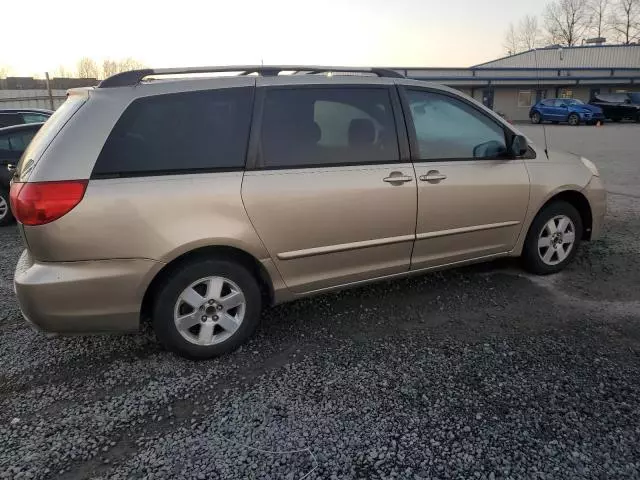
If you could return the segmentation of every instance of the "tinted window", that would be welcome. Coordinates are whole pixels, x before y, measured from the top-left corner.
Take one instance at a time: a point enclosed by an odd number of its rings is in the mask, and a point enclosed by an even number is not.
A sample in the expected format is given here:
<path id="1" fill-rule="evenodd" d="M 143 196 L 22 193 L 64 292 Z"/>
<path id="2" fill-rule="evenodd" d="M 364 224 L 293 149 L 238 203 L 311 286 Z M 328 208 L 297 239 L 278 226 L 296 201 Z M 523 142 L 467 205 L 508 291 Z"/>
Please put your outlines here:
<path id="1" fill-rule="evenodd" d="M 5 113 L 0 113 L 0 128 L 13 125 L 22 124 L 23 122 L 21 118 L 18 114 L 10 113 L 9 114 Z"/>
<path id="2" fill-rule="evenodd" d="M 32 138 L 35 136 L 36 131 L 22 131 L 4 135 L 0 137 L 0 149 L 23 153 L 22 152 L 26 149 Z"/>
<path id="3" fill-rule="evenodd" d="M 45 122 L 48 120 L 49 116 L 47 115 L 36 113 L 21 113 L 24 123 L 36 123 Z"/>
<path id="4" fill-rule="evenodd" d="M 545 100 L 541 103 L 545 106 L 553 106 L 554 104 L 554 100 Z"/>
<path id="5" fill-rule="evenodd" d="M 22 152 L 25 150 L 36 133 L 36 131 L 22 131 L 11 135 L 9 139 L 11 146 L 12 151 Z"/>
<path id="6" fill-rule="evenodd" d="M 493 158 L 507 153 L 503 128 L 491 119 L 476 109 L 464 102 L 449 96 L 435 93 L 418 91 L 407 91 L 412 117 L 416 132 L 420 159 L 426 160 L 435 159 L 470 159 Z"/>
<path id="7" fill-rule="evenodd" d="M 265 167 L 287 167 L 397 161 L 399 157 L 398 143 L 388 89 L 362 88 L 305 88 L 301 89 L 268 89 L 265 98 L 258 165 Z"/>
<path id="8" fill-rule="evenodd" d="M 110 134 L 94 167 L 93 176 L 132 175 L 143 175 L 147 173 L 173 173 L 203 170 L 230 169 L 240 169 L 244 167 L 251 112 L 252 88 L 233 88 L 208 91 L 202 91 L 146 97 L 134 101 L 125 111 Z"/>

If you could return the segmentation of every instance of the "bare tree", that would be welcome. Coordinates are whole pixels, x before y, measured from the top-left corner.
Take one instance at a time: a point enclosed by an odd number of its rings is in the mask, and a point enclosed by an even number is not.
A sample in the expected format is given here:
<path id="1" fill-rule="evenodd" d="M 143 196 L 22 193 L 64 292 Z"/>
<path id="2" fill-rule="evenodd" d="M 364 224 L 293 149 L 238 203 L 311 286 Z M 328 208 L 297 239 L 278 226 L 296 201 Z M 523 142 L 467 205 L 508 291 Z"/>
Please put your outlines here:
<path id="1" fill-rule="evenodd" d="M 587 6 L 591 19 L 589 30 L 589 34 L 598 38 L 603 37 L 607 34 L 610 25 L 609 20 L 609 14 L 610 4 L 609 0 L 589 0 Z"/>
<path id="2" fill-rule="evenodd" d="M 538 47 L 541 39 L 540 30 L 537 17 L 531 15 L 527 15 L 521 19 L 519 23 L 518 32 L 519 45 L 526 50 L 531 50 Z"/>
<path id="3" fill-rule="evenodd" d="M 120 72 L 119 66 L 117 61 L 108 59 L 104 59 L 102 67 L 102 78 L 107 78 L 115 74 Z"/>
<path id="4" fill-rule="evenodd" d="M 145 66 L 143 63 L 131 57 L 123 59 L 118 63 L 118 67 L 120 72 L 144 68 Z"/>
<path id="5" fill-rule="evenodd" d="M 88 57 L 83 57 L 78 61 L 77 68 L 77 74 L 79 78 L 99 78 L 99 70 L 94 60 Z"/>
<path id="6" fill-rule="evenodd" d="M 614 5 L 614 10 L 611 17 L 611 28 L 615 33 L 619 42 L 625 44 L 630 44 L 636 41 L 640 40 L 640 0 L 618 0 Z"/>
<path id="7" fill-rule="evenodd" d="M 520 41 L 519 37 L 518 32 L 513 22 L 509 24 L 509 27 L 505 34 L 504 44 L 503 45 L 508 55 L 513 55 L 521 51 L 520 45 Z"/>
<path id="8" fill-rule="evenodd" d="M 567 46 L 573 46 L 579 43 L 585 32 L 591 23 L 591 18 L 586 0 L 554 0 L 547 4 L 544 13 L 545 28 L 549 35 L 551 42 Z"/>
<path id="9" fill-rule="evenodd" d="M 73 77 L 73 73 L 69 70 L 63 65 L 61 65 L 53 72 L 53 76 L 59 78 L 69 78 Z"/>

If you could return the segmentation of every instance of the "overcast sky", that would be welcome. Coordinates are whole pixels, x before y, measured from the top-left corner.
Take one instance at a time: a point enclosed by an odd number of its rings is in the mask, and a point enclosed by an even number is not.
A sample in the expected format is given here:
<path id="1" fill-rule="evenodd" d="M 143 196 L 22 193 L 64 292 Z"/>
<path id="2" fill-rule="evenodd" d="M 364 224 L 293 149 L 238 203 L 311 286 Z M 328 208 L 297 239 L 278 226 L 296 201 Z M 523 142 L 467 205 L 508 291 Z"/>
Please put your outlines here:
<path id="1" fill-rule="evenodd" d="M 48 70 L 54 72 L 60 64 L 73 69 L 79 57 L 89 56 L 100 62 L 105 58 L 135 57 L 152 67 L 245 64 L 294 64 L 372 65 L 379 66 L 468 66 L 502 56 L 504 32 L 509 22 L 528 14 L 539 14 L 544 2 L 533 0 L 201 0 L 111 0 L 106 2 L 82 0 L 2 0 L 2 29 L 4 42 L 0 50 L 0 66 L 10 66 L 14 75 L 30 75 Z"/>

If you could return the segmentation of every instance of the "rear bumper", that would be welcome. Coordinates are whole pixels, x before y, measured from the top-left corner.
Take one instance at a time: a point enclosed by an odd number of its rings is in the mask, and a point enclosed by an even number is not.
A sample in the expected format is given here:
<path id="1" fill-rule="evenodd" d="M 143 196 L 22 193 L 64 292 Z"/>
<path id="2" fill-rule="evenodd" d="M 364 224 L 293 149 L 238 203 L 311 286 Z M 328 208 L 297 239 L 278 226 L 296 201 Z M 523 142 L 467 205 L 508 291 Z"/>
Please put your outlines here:
<path id="1" fill-rule="evenodd" d="M 138 330 L 142 300 L 146 287 L 153 275 L 163 265 L 158 262 L 144 259 L 87 261 L 51 263 L 36 263 L 25 249 L 17 264 L 14 279 L 14 287 L 23 315 L 28 322 L 38 329 L 46 332 L 70 334 L 79 333 L 122 332 Z"/>
<path id="2" fill-rule="evenodd" d="M 583 193 L 589 202 L 591 208 L 592 218 L 592 228 L 590 238 L 591 240 L 595 240 L 601 237 L 606 211 L 606 191 L 600 178 L 593 176 L 583 191 Z"/>

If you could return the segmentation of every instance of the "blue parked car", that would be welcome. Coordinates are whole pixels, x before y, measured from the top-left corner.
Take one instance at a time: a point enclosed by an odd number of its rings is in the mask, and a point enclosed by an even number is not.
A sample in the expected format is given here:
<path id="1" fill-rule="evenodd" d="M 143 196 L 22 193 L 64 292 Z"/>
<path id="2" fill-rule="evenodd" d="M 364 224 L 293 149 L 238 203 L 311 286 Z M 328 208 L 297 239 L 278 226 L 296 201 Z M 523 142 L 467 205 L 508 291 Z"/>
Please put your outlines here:
<path id="1" fill-rule="evenodd" d="M 576 126 L 581 123 L 594 124 L 598 122 L 604 123 L 605 120 L 602 109 L 596 106 L 587 104 L 577 99 L 555 98 L 557 99 L 545 99 L 540 101 L 531 107 L 529 114 L 532 123 L 537 124 L 546 121 L 550 121 L 555 123 L 562 122 L 566 122 L 570 125 Z"/>

